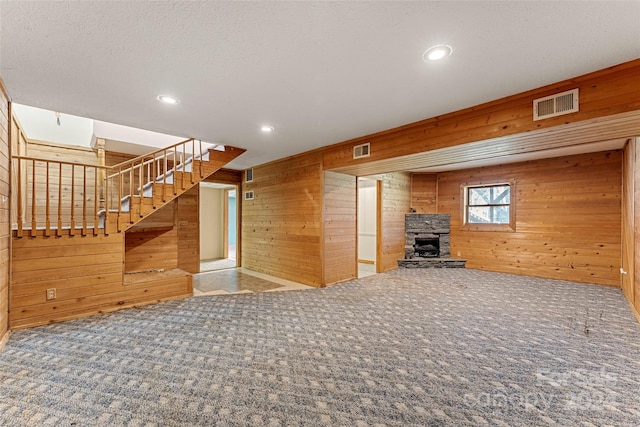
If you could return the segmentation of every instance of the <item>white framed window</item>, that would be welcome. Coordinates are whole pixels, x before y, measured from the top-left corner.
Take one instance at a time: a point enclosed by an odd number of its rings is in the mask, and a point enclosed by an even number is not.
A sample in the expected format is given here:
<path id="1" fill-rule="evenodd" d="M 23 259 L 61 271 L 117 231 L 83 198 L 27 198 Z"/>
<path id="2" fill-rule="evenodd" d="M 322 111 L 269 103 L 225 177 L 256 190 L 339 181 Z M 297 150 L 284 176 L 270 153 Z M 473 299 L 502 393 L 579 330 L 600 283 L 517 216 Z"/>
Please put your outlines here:
<path id="1" fill-rule="evenodd" d="M 244 200 L 250 201 L 248 200 L 254 200 L 255 196 L 254 191 L 245 191 L 244 194 Z"/>
<path id="2" fill-rule="evenodd" d="M 248 182 L 253 182 L 253 168 L 251 168 L 246 170 L 245 171 L 245 182 L 250 183 Z"/>
<path id="3" fill-rule="evenodd" d="M 513 195 L 514 183 L 512 182 L 471 185 L 467 185 L 463 187 L 463 201 L 464 199 L 463 220 L 464 228 L 480 231 L 511 231 L 515 230 L 515 207 Z"/>

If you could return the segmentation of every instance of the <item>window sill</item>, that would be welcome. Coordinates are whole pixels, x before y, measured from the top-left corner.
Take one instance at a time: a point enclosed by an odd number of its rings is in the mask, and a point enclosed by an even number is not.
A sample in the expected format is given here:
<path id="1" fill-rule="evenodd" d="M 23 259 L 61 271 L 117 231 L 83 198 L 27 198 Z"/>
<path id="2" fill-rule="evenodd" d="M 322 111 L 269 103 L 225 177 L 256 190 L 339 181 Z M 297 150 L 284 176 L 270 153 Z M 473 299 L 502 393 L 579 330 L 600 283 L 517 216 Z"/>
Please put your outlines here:
<path id="1" fill-rule="evenodd" d="M 462 232 L 463 231 L 491 232 L 515 232 L 515 226 L 508 224 L 466 224 L 461 227 Z"/>

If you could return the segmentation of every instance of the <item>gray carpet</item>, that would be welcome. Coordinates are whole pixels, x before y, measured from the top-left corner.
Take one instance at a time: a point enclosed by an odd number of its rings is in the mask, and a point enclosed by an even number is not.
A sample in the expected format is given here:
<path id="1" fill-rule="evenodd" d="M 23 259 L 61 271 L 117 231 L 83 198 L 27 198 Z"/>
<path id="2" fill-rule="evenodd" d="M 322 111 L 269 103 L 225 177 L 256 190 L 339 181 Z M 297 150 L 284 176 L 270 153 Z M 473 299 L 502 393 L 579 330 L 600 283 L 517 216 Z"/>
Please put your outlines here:
<path id="1" fill-rule="evenodd" d="M 192 298 L 65 323 L 15 332 L 0 358 L 0 425 L 15 426 L 426 426 L 523 426 L 640 426 L 640 329 L 619 289 L 469 270 L 409 270 L 376 275 L 327 289 Z"/>

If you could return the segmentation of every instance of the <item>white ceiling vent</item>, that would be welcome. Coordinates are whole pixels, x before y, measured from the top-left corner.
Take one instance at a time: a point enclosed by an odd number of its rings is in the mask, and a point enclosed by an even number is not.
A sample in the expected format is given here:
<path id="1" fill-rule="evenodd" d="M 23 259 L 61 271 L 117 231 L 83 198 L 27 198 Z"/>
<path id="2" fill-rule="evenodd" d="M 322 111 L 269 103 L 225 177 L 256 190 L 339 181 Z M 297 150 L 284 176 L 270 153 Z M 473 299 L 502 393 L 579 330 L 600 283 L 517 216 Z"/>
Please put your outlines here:
<path id="1" fill-rule="evenodd" d="M 370 143 L 367 143 L 355 146 L 354 145 L 353 158 L 356 159 L 363 158 L 371 156 L 370 155 Z"/>
<path id="2" fill-rule="evenodd" d="M 539 120 L 575 112 L 579 111 L 578 98 L 578 88 L 572 90 L 545 97 L 537 99 L 533 101 L 533 120 Z"/>

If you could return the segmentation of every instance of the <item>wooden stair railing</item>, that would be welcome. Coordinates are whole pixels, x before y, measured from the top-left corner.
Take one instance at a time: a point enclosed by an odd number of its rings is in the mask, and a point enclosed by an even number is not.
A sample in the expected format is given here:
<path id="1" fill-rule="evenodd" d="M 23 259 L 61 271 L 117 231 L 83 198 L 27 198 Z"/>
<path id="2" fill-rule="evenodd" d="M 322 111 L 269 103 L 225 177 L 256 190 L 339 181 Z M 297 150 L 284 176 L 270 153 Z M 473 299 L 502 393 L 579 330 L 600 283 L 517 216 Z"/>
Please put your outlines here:
<path id="1" fill-rule="evenodd" d="M 244 149 L 228 146 L 207 145 L 203 150 L 203 142 L 190 139 L 112 166 L 99 166 L 20 156 L 11 157 L 18 182 L 16 194 L 17 217 L 13 222 L 17 236 L 24 237 L 25 231 L 34 238 L 40 229 L 43 236 L 50 236 L 54 231 L 59 237 L 64 229 L 69 229 L 69 234 L 109 234 L 114 226 L 116 232 L 124 231 L 155 211 L 159 207 L 171 201 L 244 152 Z M 51 225 L 51 205 L 55 198 L 56 216 L 55 227 Z M 31 178 L 30 184 L 21 182 L 23 168 L 28 169 L 26 176 Z M 81 212 L 81 227 L 77 226 L 76 215 Z M 30 222 L 24 218 L 29 213 L 23 211 L 23 204 L 30 213 Z M 25 230 L 25 223 L 31 225 Z"/>

